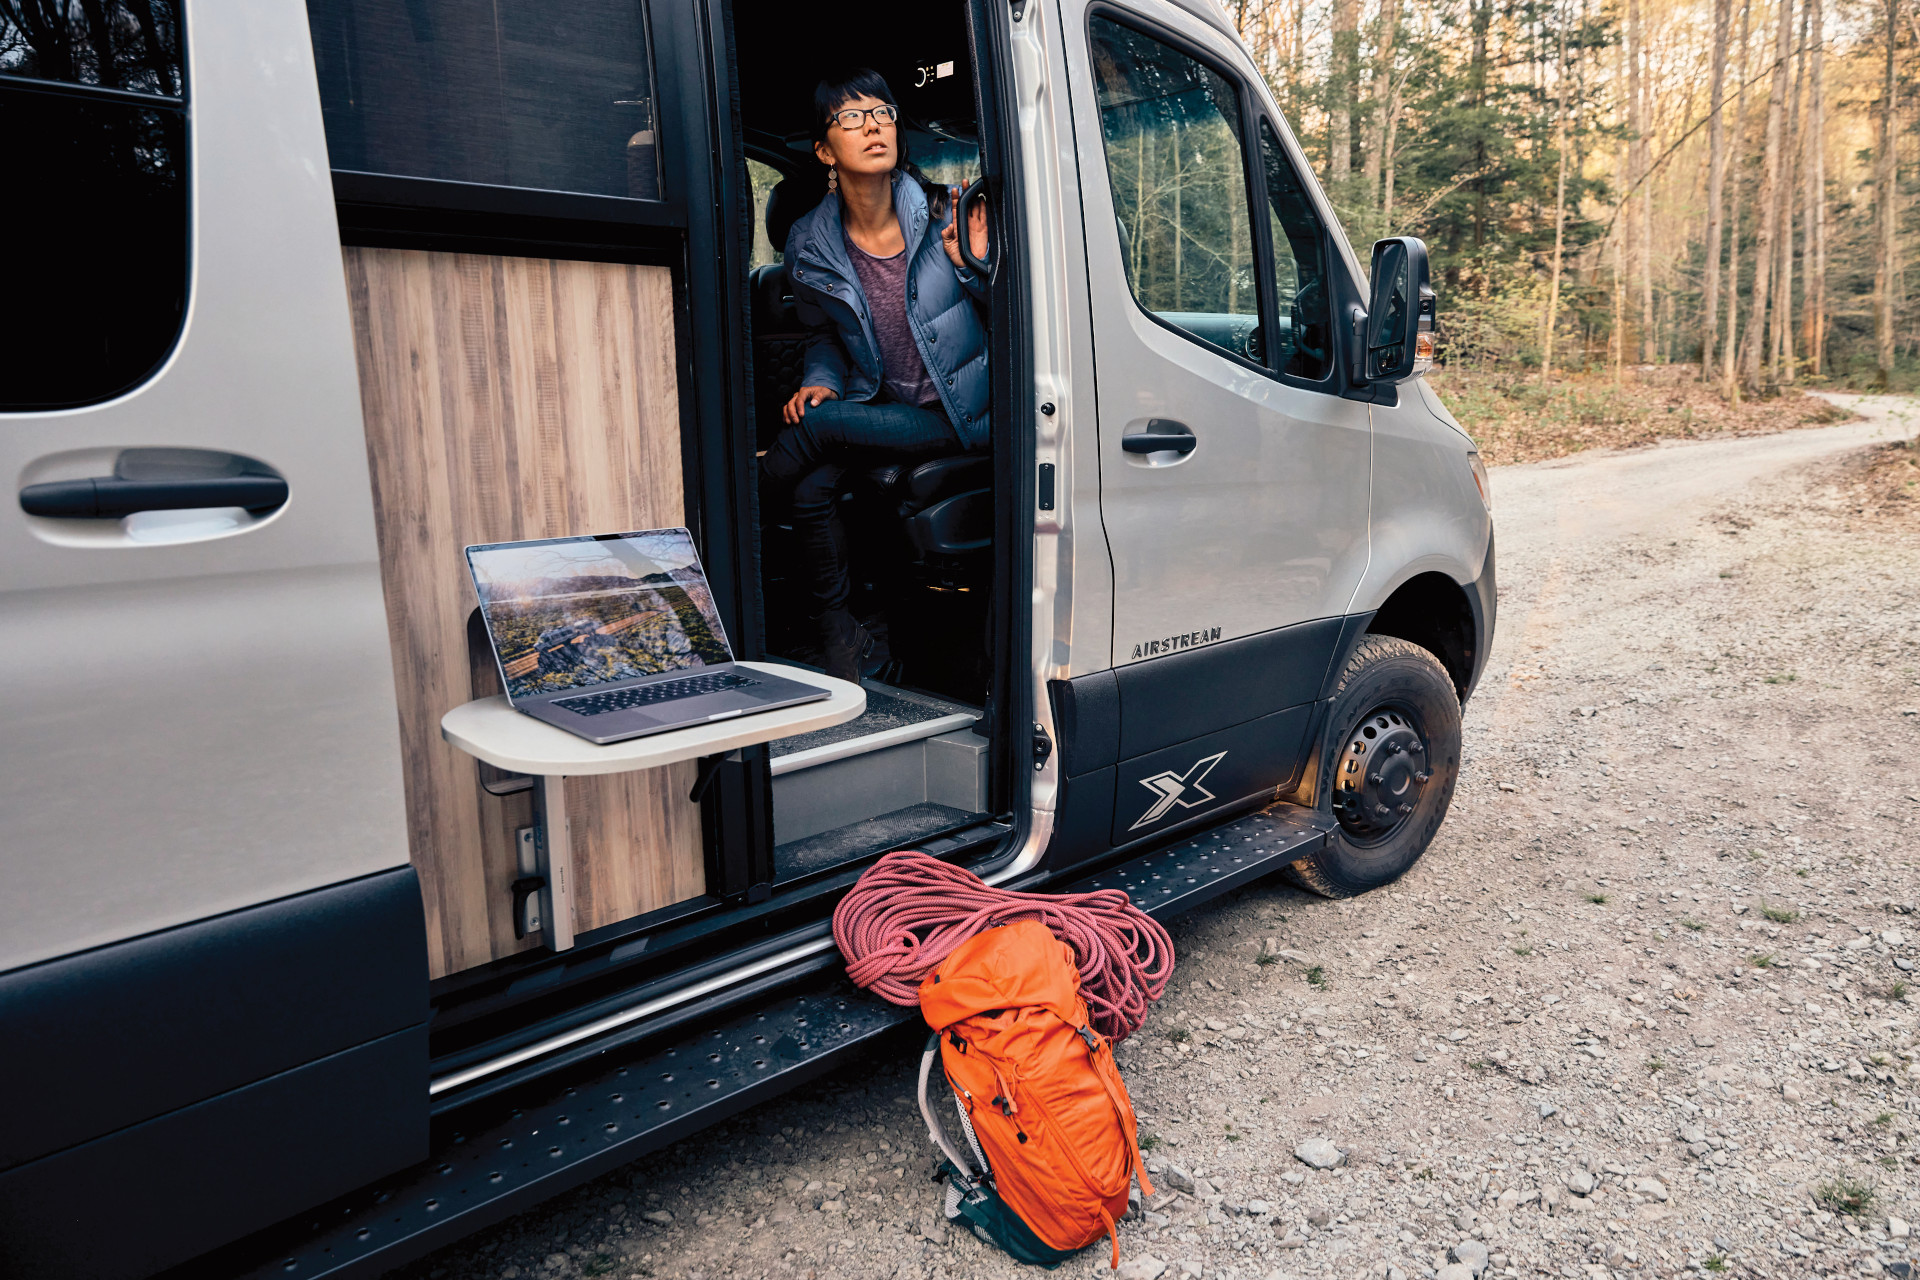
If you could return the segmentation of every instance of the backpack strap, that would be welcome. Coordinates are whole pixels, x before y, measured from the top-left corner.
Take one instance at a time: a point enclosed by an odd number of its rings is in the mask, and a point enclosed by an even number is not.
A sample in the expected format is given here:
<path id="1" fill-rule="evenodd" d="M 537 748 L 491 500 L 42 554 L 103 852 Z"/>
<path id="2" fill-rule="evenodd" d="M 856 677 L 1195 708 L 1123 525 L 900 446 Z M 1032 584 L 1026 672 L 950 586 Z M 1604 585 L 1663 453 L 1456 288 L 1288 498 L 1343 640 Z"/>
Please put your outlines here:
<path id="1" fill-rule="evenodd" d="M 943 1125 L 938 1121 L 929 1091 L 934 1066 L 941 1054 L 939 1033 L 930 1036 L 922 1056 L 918 1078 L 918 1103 L 931 1139 L 958 1171 L 971 1182 L 978 1177 L 967 1159 L 950 1140 Z M 944 1070 L 940 1078 L 945 1083 Z"/>
<path id="2" fill-rule="evenodd" d="M 1120 1252 L 1117 1236 L 1117 1227 L 1103 1205 L 1099 1205 L 1097 1210 L 1106 1227 L 1112 1248 L 1112 1258 L 1111 1269 L 1117 1271 L 1120 1264 Z"/>
<path id="3" fill-rule="evenodd" d="M 1113 1077 L 1117 1075 L 1117 1066 L 1112 1061 L 1110 1047 L 1108 1054 L 1108 1070 L 1104 1071 L 1094 1062 L 1100 1048 L 1109 1043 L 1085 1026 L 1078 1029 L 1079 1033 L 1089 1046 L 1089 1065 L 1107 1093 L 1127 1143 L 1134 1173 L 1140 1183 L 1144 1197 L 1156 1194 L 1145 1168 L 1144 1161 L 1138 1146 L 1137 1133 L 1125 1123 L 1125 1112 L 1120 1095 L 1115 1088 Z"/>

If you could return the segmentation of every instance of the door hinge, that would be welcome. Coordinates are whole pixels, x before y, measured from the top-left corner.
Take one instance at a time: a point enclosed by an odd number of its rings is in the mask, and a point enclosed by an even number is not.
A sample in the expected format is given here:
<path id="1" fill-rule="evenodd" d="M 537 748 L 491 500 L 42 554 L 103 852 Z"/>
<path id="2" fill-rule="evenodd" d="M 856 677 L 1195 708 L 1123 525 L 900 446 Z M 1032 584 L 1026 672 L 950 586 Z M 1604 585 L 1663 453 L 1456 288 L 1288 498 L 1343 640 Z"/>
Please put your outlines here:
<path id="1" fill-rule="evenodd" d="M 1036 722 L 1033 727 L 1033 744 L 1034 767 L 1036 771 L 1043 769 L 1053 750 L 1051 739 L 1045 725 Z"/>
<path id="2" fill-rule="evenodd" d="M 1016 24 L 1022 21 L 1027 2 L 1027 0 L 1011 0 L 1010 6 L 1012 19 Z"/>

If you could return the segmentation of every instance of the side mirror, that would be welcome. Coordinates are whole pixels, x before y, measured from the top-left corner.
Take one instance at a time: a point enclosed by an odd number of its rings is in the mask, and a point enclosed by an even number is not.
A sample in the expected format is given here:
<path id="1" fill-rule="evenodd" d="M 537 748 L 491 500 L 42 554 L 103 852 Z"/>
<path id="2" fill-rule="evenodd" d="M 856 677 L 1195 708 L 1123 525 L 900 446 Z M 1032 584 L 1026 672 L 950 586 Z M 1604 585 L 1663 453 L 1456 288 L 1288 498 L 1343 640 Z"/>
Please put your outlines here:
<path id="1" fill-rule="evenodd" d="M 1416 237 L 1406 236 L 1380 240 L 1373 245 L 1370 306 L 1365 325 L 1363 381 L 1370 383 L 1399 384 L 1429 371 L 1434 353 L 1435 294 L 1431 287 L 1428 253 L 1424 242 Z"/>

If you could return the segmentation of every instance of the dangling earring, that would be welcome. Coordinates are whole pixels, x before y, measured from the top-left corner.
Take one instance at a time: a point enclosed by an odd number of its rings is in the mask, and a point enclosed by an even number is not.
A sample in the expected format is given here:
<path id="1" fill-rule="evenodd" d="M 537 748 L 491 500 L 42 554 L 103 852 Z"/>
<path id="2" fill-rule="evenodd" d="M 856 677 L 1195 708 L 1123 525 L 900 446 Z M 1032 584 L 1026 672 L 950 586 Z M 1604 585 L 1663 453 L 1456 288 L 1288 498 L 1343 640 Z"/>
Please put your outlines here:
<path id="1" fill-rule="evenodd" d="M 829 193 L 837 193 L 837 166 L 829 166 Z"/>

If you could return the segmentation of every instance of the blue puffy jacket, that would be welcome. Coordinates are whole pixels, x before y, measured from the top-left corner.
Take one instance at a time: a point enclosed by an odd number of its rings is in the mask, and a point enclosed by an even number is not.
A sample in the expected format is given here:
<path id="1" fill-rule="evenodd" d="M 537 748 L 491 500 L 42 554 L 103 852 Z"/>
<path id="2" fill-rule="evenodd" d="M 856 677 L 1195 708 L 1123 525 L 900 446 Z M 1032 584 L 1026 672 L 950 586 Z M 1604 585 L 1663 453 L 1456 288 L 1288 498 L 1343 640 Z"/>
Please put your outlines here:
<path id="1" fill-rule="evenodd" d="M 896 214 L 912 259 L 907 278 L 907 308 L 910 330 L 949 419 L 967 451 L 988 448 L 990 388 L 986 332 L 975 302 L 985 302 L 985 287 L 970 270 L 956 269 L 943 248 L 939 227 L 931 225 L 927 196 L 917 181 L 896 174 L 893 190 Z M 807 350 L 802 385 L 829 387 L 846 401 L 872 400 L 882 386 L 882 362 L 866 300 L 846 250 L 840 200 L 832 194 L 794 223 L 786 241 L 785 266 L 800 321 L 816 333 Z"/>

